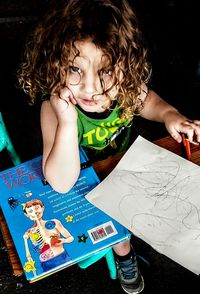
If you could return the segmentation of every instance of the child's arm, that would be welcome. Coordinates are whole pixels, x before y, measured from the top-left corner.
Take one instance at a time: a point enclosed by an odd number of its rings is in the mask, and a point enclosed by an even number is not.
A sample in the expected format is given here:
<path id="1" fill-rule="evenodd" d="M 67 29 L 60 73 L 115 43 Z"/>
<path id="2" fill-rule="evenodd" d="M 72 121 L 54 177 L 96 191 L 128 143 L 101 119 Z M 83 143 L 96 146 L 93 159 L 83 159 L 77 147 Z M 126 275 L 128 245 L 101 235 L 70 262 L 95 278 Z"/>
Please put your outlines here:
<path id="1" fill-rule="evenodd" d="M 192 121 L 187 118 L 178 112 L 178 110 L 171 105 L 166 102 L 161 98 L 153 91 L 150 90 L 146 96 L 144 93 L 142 98 L 144 102 L 144 108 L 141 113 L 141 116 L 147 119 L 165 123 L 167 129 L 170 134 L 176 141 L 180 143 L 182 139 L 180 134 L 181 132 L 187 134 L 189 141 L 191 142 L 195 141 L 200 142 L 200 121 L 196 120 Z"/>
<path id="2" fill-rule="evenodd" d="M 68 192 L 74 185 L 79 175 L 80 169 L 80 165 L 78 141 L 77 112 L 72 102 L 66 93 L 60 93 L 60 95 L 63 99 L 59 98 L 57 95 L 53 95 L 50 100 L 43 102 L 41 109 L 41 124 L 43 140 L 43 169 L 45 177 L 51 186 L 57 191 L 61 193 Z"/>

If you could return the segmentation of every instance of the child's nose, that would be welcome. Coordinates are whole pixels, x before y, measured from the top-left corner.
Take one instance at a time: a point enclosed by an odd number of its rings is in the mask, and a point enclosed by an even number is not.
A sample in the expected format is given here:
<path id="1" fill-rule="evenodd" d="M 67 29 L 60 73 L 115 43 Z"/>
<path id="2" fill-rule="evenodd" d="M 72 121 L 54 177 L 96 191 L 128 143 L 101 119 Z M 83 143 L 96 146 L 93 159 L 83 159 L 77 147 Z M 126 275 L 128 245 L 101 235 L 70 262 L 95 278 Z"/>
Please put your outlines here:
<path id="1" fill-rule="evenodd" d="M 85 75 L 84 84 L 85 92 L 89 94 L 94 94 L 98 92 L 98 93 L 102 90 L 101 87 L 101 83 L 98 75 L 94 75 L 94 74 L 89 73 Z"/>

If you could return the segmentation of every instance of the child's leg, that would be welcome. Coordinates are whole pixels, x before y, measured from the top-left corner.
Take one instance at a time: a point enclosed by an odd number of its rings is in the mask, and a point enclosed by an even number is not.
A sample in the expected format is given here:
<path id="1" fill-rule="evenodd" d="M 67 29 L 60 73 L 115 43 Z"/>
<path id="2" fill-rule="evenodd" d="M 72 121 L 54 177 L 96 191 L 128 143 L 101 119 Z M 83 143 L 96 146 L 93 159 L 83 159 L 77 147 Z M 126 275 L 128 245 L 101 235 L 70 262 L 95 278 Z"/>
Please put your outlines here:
<path id="1" fill-rule="evenodd" d="M 114 244 L 113 248 L 116 258 L 117 269 L 118 273 L 118 277 L 122 287 L 125 292 L 130 294 L 137 293 L 141 293 L 144 288 L 144 282 L 142 277 L 138 268 L 138 264 L 137 262 L 135 253 L 131 245 L 130 240 L 128 240 L 115 245 Z"/>
<path id="2" fill-rule="evenodd" d="M 129 239 L 124 242 L 121 242 L 113 246 L 113 249 L 115 253 L 119 256 L 124 256 L 128 254 L 130 252 L 131 248 L 130 240 Z"/>

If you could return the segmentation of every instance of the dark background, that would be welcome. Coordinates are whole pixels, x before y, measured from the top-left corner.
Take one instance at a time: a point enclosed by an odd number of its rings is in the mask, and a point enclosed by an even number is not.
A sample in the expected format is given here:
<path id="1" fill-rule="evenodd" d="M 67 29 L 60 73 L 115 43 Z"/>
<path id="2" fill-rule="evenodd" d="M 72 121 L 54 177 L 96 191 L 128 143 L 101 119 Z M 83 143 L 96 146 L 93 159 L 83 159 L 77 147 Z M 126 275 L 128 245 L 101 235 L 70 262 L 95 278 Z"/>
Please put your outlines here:
<path id="1" fill-rule="evenodd" d="M 149 53 L 153 68 L 153 73 L 151 85 L 154 90 L 188 117 L 192 119 L 200 119 L 200 68 L 198 69 L 200 58 L 200 48 L 199 33 L 200 25 L 199 10 L 195 1 L 162 0 L 158 1 L 152 0 L 129 0 L 136 10 L 146 43 L 149 49 Z M 40 105 L 29 106 L 27 97 L 21 90 L 17 89 L 16 71 L 20 62 L 27 34 L 31 30 L 38 18 L 47 8 L 50 1 L 46 0 L 0 0 L 0 109 L 16 150 L 23 161 L 30 159 L 42 153 L 42 145 L 39 118 Z M 103 259 L 86 270 L 82 270 L 74 266 L 34 284 L 30 284 L 22 277 L 14 277 L 9 262 L 7 252 L 1 235 L 0 238 L 0 293 L 88 293 L 123 293 L 117 281 L 112 281 L 109 277 L 107 267 Z M 146 268 L 142 265 L 146 285 L 144 293 L 165 294 L 198 293 L 200 286 L 199 277 L 178 265 L 164 256 L 157 253 L 141 240 L 134 239 L 133 243 L 137 253 L 146 257 L 150 263 L 150 267 Z M 163 125 L 138 118 L 135 122 L 135 130 L 150 140 L 162 137 L 167 134 Z M 4 169 L 13 165 L 4 150 L 1 154 L 0 169 Z"/>

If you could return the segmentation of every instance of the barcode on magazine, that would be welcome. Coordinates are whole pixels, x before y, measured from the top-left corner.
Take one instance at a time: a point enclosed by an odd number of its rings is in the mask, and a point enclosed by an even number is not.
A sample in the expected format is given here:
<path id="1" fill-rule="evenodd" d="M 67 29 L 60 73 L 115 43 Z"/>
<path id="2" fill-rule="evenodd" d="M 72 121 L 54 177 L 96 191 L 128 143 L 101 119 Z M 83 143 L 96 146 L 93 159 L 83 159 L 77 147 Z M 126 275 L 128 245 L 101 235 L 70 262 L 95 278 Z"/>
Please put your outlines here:
<path id="1" fill-rule="evenodd" d="M 93 244 L 95 244 L 113 236 L 117 234 L 118 233 L 112 221 L 111 221 L 104 223 L 97 227 L 93 228 L 90 230 L 88 230 L 88 233 Z"/>

